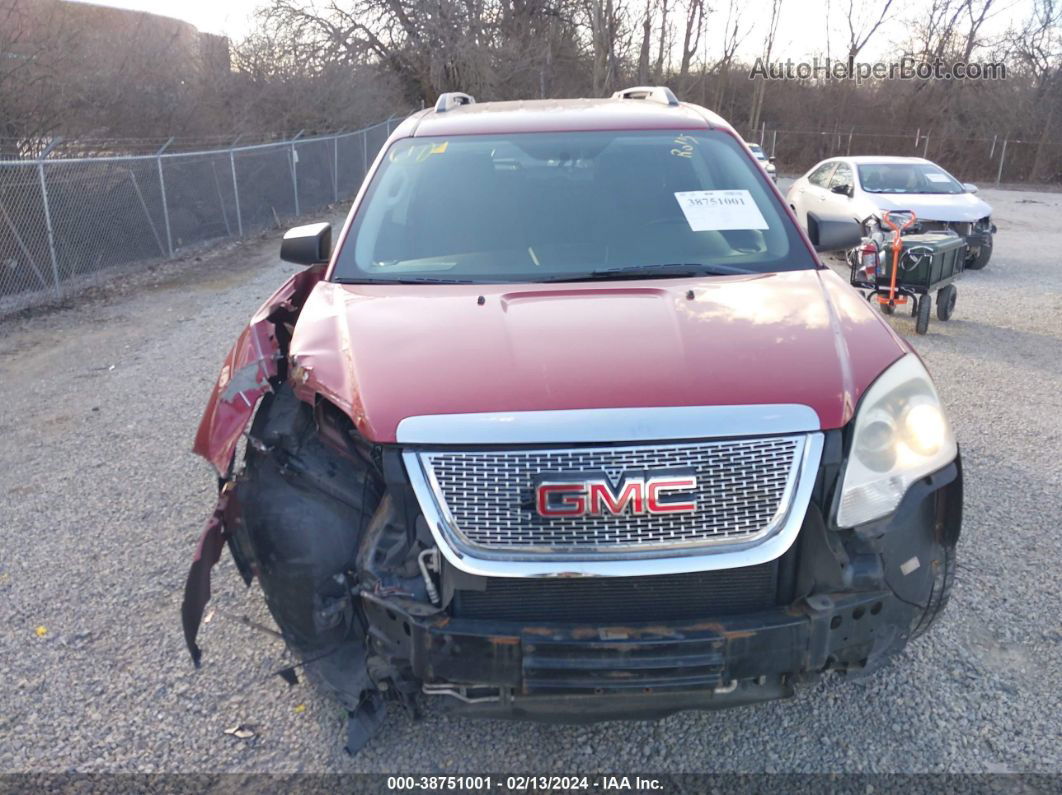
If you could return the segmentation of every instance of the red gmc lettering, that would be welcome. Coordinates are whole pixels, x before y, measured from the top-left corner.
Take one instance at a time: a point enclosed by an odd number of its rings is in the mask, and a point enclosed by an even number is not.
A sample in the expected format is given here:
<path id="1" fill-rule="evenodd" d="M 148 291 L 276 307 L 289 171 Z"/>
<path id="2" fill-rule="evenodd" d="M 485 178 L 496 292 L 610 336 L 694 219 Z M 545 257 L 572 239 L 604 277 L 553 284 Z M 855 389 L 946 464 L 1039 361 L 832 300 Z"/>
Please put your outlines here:
<path id="1" fill-rule="evenodd" d="M 586 502 L 584 494 L 585 486 L 580 483 L 542 483 L 536 490 L 536 496 L 537 510 L 540 515 L 547 517 L 567 517 L 580 516 L 586 514 Z M 558 499 L 551 501 L 550 496 L 555 494 L 560 495 Z"/>
<path id="2" fill-rule="evenodd" d="M 617 491 L 608 480 L 600 479 L 565 482 L 542 482 L 535 488 L 535 501 L 538 514 L 544 517 L 575 517 L 587 515 L 620 515 L 629 512 L 636 515 L 649 514 L 691 513 L 696 511 L 695 499 L 668 500 L 669 494 L 695 491 L 697 486 L 696 476 L 668 475 L 654 478 L 633 477 L 623 480 Z"/>
<path id="3" fill-rule="evenodd" d="M 667 479 L 651 480 L 648 485 L 647 496 L 648 512 L 653 514 L 664 513 L 671 513 L 694 512 L 697 504 L 692 500 L 679 502 L 665 502 L 661 500 L 662 492 L 678 491 L 687 492 L 696 488 L 696 478 L 692 476 Z"/>
<path id="4" fill-rule="evenodd" d="M 629 481 L 623 484 L 619 496 L 614 495 L 609 485 L 604 482 L 592 482 L 588 483 L 589 495 L 589 501 L 588 514 L 599 515 L 608 512 L 616 515 L 624 513 L 630 503 L 633 507 L 633 513 L 638 514 L 645 512 L 644 503 L 643 482 L 639 479 Z"/>

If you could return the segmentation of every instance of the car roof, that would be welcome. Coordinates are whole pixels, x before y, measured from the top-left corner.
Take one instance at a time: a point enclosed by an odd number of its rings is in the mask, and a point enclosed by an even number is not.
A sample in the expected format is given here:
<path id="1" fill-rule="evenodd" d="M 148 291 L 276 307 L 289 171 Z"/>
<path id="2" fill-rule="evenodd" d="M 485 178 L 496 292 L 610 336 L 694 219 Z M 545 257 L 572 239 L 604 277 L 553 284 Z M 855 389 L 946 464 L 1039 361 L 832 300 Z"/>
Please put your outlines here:
<path id="1" fill-rule="evenodd" d="M 701 107 L 685 103 L 671 105 L 644 99 L 551 99 L 474 103 L 451 108 L 441 112 L 429 109 L 414 114 L 396 130 L 396 136 L 441 136 L 471 134 L 611 130 L 682 130 L 719 128 L 732 131 L 730 125 L 717 115 Z"/>

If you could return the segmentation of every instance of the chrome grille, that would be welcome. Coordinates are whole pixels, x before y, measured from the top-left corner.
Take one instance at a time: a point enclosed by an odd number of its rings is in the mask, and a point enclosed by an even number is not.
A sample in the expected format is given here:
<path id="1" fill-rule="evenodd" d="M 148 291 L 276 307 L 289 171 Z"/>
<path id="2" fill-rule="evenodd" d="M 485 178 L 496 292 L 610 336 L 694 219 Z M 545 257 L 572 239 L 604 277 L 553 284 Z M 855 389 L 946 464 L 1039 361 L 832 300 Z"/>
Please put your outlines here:
<path id="1" fill-rule="evenodd" d="M 806 436 L 787 436 L 692 443 L 587 448 L 425 452 L 418 455 L 452 539 L 458 547 L 503 552 L 551 553 L 626 552 L 754 541 L 771 533 L 785 517 L 792 497 Z M 615 483 L 624 471 L 681 469 L 693 469 L 697 474 L 696 512 L 691 514 L 629 514 L 556 519 L 540 517 L 533 508 L 533 479 L 541 473 L 604 471 Z"/>

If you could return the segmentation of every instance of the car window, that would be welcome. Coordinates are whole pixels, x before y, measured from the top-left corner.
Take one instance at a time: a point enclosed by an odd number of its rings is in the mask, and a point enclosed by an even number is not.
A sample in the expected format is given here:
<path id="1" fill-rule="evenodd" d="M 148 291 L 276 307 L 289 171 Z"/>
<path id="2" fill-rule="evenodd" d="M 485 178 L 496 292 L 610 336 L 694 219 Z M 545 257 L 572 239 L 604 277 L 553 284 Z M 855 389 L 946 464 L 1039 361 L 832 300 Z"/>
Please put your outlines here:
<path id="1" fill-rule="evenodd" d="M 839 162 L 830 179 L 829 184 L 830 189 L 842 185 L 851 187 L 853 184 L 851 167 L 847 163 Z"/>
<path id="2" fill-rule="evenodd" d="M 814 267 L 814 261 L 773 191 L 767 189 L 763 173 L 732 136 L 722 131 L 689 131 L 525 133 L 401 139 L 390 145 L 338 251 L 333 278 L 342 281 L 459 281 L 486 282 L 572 280 L 584 274 L 682 264 L 731 273 L 780 271 Z"/>
<path id="3" fill-rule="evenodd" d="M 837 161 L 827 161 L 819 166 L 810 173 L 807 180 L 812 184 L 823 188 L 827 187 L 831 175 L 837 164 Z"/>
<path id="4" fill-rule="evenodd" d="M 899 163 L 875 163 L 859 164 L 857 169 L 861 185 L 864 191 L 871 193 L 937 194 L 958 194 L 966 192 L 962 184 L 936 164 L 915 162 L 901 162 Z"/>

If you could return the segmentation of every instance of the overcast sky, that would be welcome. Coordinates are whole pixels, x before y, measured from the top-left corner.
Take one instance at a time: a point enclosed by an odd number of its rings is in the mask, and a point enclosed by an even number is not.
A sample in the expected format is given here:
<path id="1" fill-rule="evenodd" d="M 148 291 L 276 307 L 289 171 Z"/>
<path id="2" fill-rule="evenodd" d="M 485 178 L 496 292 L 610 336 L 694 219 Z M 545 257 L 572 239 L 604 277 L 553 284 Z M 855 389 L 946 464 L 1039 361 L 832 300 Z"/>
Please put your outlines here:
<path id="1" fill-rule="evenodd" d="M 844 18 L 848 4 L 846 0 L 789 0 L 783 6 L 775 49 L 778 59 L 805 59 L 816 53 L 824 53 L 826 45 L 826 8 L 831 9 L 831 52 L 835 55 L 848 33 Z M 96 4 L 144 10 L 188 21 L 204 32 L 223 34 L 239 40 L 253 28 L 252 12 L 265 0 L 96 0 Z M 921 7 L 928 7 L 928 0 L 896 0 L 893 15 L 898 17 L 882 29 L 879 39 L 867 47 L 861 60 L 888 59 L 889 43 L 903 37 L 904 29 L 899 17 L 908 18 Z M 744 58 L 752 59 L 760 52 L 770 7 L 768 0 L 746 0 L 743 15 L 743 28 L 759 25 L 747 34 L 740 52 Z M 1002 34 L 1010 23 L 1019 23 L 1027 14 L 1033 0 L 997 0 L 992 16 L 984 29 L 988 36 Z M 709 19 L 707 45 L 710 59 L 722 49 L 727 2 L 721 0 L 713 4 L 720 8 Z M 877 3 L 867 3 L 867 13 L 877 13 Z"/>

